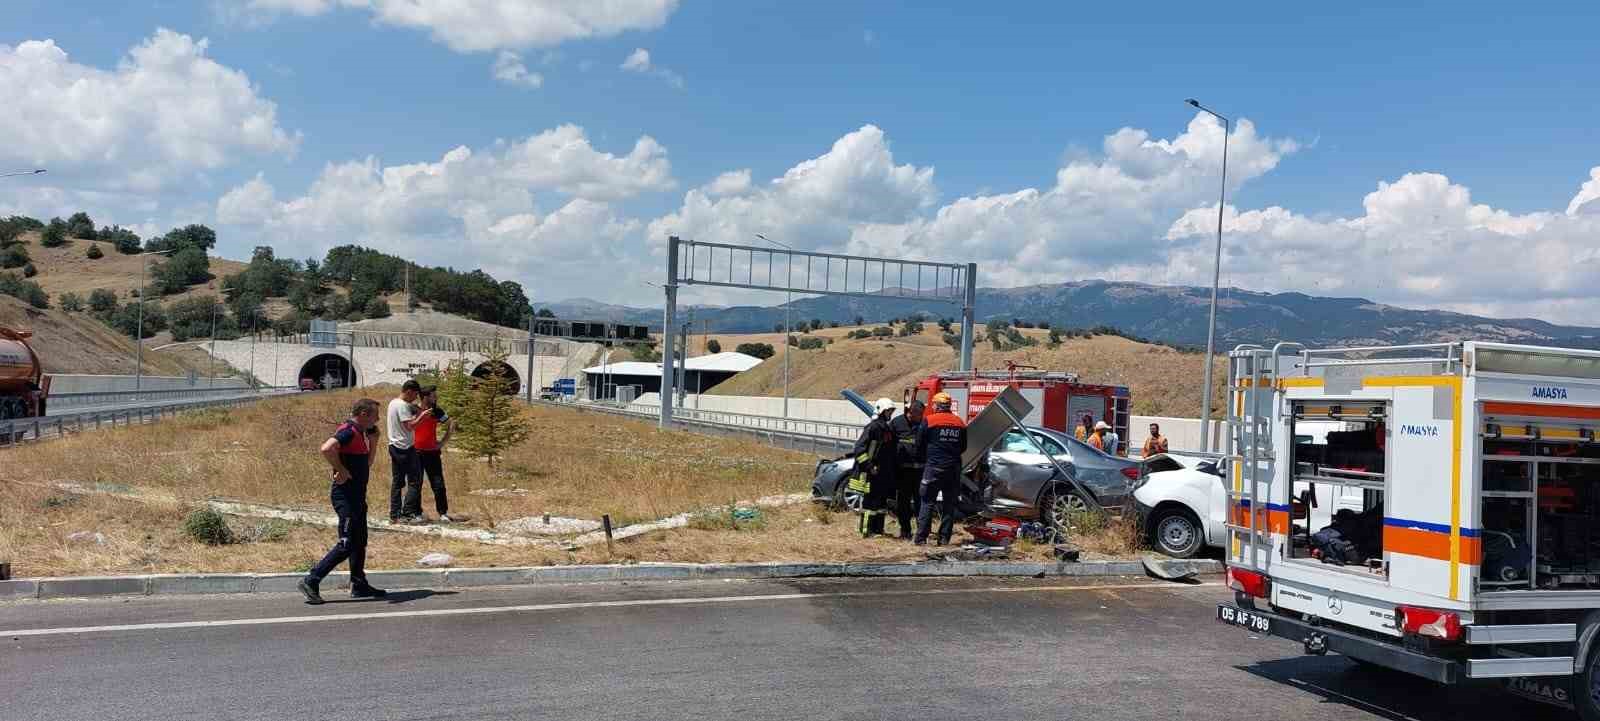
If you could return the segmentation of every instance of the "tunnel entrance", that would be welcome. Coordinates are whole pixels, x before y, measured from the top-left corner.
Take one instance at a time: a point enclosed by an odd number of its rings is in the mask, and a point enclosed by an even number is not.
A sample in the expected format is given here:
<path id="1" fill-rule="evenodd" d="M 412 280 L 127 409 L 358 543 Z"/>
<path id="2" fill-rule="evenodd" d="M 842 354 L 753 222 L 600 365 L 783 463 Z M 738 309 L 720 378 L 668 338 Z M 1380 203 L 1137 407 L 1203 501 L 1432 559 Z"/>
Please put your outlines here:
<path id="1" fill-rule="evenodd" d="M 349 360 L 341 355 L 326 353 L 311 357 L 302 367 L 297 376 L 299 385 L 303 389 L 310 387 L 320 389 L 354 387 L 357 383 L 356 373 Z"/>
<path id="2" fill-rule="evenodd" d="M 505 376 L 512 381 L 505 394 L 513 396 L 520 394 L 522 380 L 516 370 L 508 364 L 490 361 L 479 364 L 470 374 L 475 378 L 488 378 L 493 374 L 496 365 L 504 369 Z"/>

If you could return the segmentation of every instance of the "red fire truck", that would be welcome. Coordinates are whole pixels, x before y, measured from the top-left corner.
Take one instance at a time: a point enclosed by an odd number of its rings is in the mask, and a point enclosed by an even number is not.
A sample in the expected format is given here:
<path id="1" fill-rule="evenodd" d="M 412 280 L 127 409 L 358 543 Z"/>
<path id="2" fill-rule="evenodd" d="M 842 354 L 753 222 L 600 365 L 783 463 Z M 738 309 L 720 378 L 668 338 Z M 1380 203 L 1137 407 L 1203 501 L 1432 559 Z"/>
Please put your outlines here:
<path id="1" fill-rule="evenodd" d="M 948 371 L 938 373 L 923 380 L 913 389 L 906 389 L 904 401 L 915 398 L 927 403 L 934 394 L 942 391 L 951 396 L 954 409 L 965 408 L 965 419 L 972 420 L 1006 387 L 1015 387 L 1033 406 L 1033 410 L 1024 421 L 1027 425 L 1043 427 L 1070 434 L 1074 433 L 1082 416 L 1089 415 L 1096 421 L 1106 421 L 1124 441 L 1120 453 L 1126 456 L 1129 436 L 1129 390 L 1122 386 L 1081 383 L 1076 374 L 1057 371 L 1043 371 L 1030 367 L 1008 363 L 1006 371 Z"/>

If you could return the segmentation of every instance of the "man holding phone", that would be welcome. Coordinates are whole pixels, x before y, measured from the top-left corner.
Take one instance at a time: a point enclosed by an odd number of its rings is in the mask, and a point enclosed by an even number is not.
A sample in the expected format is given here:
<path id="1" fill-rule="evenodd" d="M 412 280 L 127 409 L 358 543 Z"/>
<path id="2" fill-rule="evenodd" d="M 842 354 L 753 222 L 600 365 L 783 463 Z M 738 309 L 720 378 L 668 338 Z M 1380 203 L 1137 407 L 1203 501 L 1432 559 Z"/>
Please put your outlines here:
<path id="1" fill-rule="evenodd" d="M 419 456 L 415 447 L 415 428 L 424 417 L 431 415 L 431 411 L 419 409 L 416 404 L 422 388 L 415 379 L 404 381 L 400 397 L 391 400 L 387 409 L 387 430 L 392 476 L 390 500 L 390 523 L 419 523 L 423 521 L 421 506 L 421 488 L 422 474 Z"/>
<path id="2" fill-rule="evenodd" d="M 379 402 L 365 397 L 354 405 L 351 416 L 321 445 L 320 452 L 332 470 L 331 502 L 338 519 L 338 541 L 297 585 L 309 604 L 317 605 L 325 602 L 320 594 L 320 582 L 340 563 L 348 561 L 352 598 L 383 598 L 387 592 L 370 586 L 364 568 L 367 537 L 367 485 L 371 463 L 378 437 L 377 425 Z"/>
<path id="3" fill-rule="evenodd" d="M 453 520 L 448 514 L 448 502 L 442 462 L 442 452 L 454 432 L 454 421 L 438 404 L 436 386 L 424 386 L 421 391 L 420 399 L 423 412 L 414 429 L 414 446 L 417 452 L 421 469 L 428 481 L 434 496 L 438 519 L 442 523 L 449 523 Z M 420 490 L 417 511 L 420 513 Z"/>

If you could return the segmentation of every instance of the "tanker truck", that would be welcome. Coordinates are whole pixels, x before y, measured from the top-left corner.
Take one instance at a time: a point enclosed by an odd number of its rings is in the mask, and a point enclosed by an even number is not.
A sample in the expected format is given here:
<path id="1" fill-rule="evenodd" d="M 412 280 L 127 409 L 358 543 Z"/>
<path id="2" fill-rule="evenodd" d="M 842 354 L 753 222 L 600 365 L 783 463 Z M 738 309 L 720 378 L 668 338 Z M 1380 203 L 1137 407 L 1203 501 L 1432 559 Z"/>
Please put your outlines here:
<path id="1" fill-rule="evenodd" d="M 46 404 L 51 378 L 44 374 L 38 355 L 28 342 L 32 332 L 0 327 L 0 420 L 37 417 L 46 415 Z"/>

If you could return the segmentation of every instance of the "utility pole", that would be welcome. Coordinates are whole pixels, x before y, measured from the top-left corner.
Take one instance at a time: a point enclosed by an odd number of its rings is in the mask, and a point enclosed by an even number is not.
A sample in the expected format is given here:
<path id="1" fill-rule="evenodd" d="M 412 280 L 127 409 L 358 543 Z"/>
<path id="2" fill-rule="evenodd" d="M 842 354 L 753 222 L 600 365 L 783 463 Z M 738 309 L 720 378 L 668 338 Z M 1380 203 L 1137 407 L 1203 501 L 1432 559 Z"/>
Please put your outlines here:
<path id="1" fill-rule="evenodd" d="M 210 341 L 209 345 L 210 349 L 210 381 L 209 386 L 214 388 L 216 376 L 215 373 L 215 354 L 216 330 L 219 305 L 214 299 L 211 326 Z"/>

